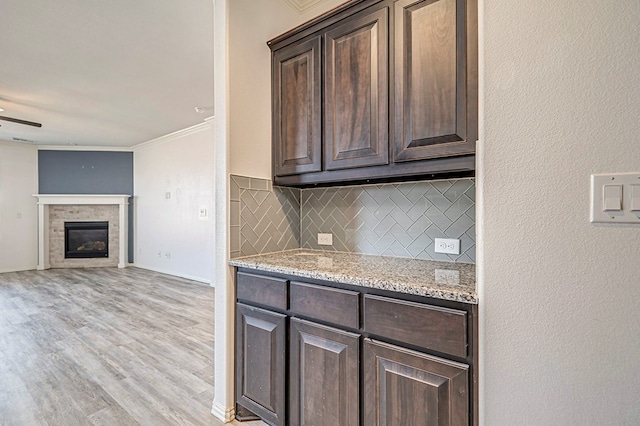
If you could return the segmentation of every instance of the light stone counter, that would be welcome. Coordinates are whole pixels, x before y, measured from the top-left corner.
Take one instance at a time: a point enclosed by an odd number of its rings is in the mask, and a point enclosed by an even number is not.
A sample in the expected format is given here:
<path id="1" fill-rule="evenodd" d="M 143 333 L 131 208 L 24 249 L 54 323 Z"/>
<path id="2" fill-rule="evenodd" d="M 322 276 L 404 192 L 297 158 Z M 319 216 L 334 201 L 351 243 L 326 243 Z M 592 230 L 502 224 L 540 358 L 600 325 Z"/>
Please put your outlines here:
<path id="1" fill-rule="evenodd" d="M 402 293 L 468 303 L 477 304 L 475 264 L 421 260 L 392 257 L 355 254 L 351 253 L 296 249 L 292 250 L 232 259 L 229 263 L 234 266 L 269 272 L 280 273 L 304 278 L 308 278 L 398 292 Z"/>

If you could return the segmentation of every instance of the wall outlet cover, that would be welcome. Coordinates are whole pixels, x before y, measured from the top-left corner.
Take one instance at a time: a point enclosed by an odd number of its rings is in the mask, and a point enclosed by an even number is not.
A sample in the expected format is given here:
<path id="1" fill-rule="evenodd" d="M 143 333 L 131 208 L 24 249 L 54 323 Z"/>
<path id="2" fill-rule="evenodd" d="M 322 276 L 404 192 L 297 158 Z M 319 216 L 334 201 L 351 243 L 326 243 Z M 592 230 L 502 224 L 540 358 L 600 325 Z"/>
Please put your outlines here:
<path id="1" fill-rule="evenodd" d="M 459 255 L 460 253 L 460 239 L 455 239 L 435 238 L 434 244 L 436 253 L 450 254 Z"/>
<path id="2" fill-rule="evenodd" d="M 333 235 L 330 233 L 318 233 L 317 235 L 317 239 L 318 245 L 332 245 L 333 243 L 332 239 Z"/>
<path id="3" fill-rule="evenodd" d="M 435 280 L 436 284 L 453 285 L 459 285 L 460 281 L 460 272 L 457 270 L 453 270 L 435 269 Z"/>

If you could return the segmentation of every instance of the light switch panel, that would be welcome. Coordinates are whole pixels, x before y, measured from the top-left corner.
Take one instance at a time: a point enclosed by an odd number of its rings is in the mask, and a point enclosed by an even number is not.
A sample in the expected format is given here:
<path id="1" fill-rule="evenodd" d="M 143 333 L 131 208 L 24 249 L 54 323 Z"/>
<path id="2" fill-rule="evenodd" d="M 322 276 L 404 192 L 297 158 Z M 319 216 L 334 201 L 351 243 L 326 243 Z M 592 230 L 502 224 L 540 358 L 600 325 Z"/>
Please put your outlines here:
<path id="1" fill-rule="evenodd" d="M 623 173 L 601 174 L 591 175 L 591 194 L 590 221 L 593 223 L 633 223 L 640 224 L 640 172 L 633 173 Z"/>
<path id="2" fill-rule="evenodd" d="M 603 211 L 618 211 L 622 210 L 622 185 L 616 184 L 612 185 L 603 185 Z"/>

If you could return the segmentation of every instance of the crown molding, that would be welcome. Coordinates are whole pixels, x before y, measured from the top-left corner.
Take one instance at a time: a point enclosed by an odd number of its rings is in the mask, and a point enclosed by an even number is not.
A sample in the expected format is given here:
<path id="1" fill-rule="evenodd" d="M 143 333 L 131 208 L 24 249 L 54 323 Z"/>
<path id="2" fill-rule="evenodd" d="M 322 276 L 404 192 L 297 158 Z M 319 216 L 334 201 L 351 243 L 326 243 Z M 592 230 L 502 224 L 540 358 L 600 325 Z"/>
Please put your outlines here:
<path id="1" fill-rule="evenodd" d="M 39 150 L 66 151 L 98 151 L 121 152 L 132 152 L 134 148 L 130 147 L 121 147 L 99 146 L 91 146 L 69 145 L 34 145 Z"/>
<path id="2" fill-rule="evenodd" d="M 326 0 L 282 0 L 296 10 L 299 14 L 322 2 Z"/>
<path id="3" fill-rule="evenodd" d="M 203 122 L 195 125 L 160 137 L 135 145 L 130 148 L 133 151 L 152 145 L 163 143 L 171 140 L 206 130 L 210 128 L 210 124 L 207 120 Z"/>

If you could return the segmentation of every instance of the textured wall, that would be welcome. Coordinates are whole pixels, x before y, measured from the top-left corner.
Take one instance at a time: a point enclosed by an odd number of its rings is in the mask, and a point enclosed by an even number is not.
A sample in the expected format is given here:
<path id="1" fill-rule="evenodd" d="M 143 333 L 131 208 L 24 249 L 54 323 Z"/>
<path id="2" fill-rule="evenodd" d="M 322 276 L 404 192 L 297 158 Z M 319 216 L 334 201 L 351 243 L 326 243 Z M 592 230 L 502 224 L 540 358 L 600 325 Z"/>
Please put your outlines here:
<path id="1" fill-rule="evenodd" d="M 140 146 L 135 148 L 136 242 L 136 266 L 200 281 L 212 284 L 214 250 L 213 246 L 214 218 L 213 186 L 214 182 L 213 130 L 207 122 Z M 207 209 L 209 217 L 205 220 L 198 218 L 201 207 Z"/>
<path id="2" fill-rule="evenodd" d="M 37 201 L 33 196 L 37 191 L 37 147 L 18 143 L 0 141 L 0 273 L 14 271 L 35 269 L 38 261 L 38 249 L 37 242 L 38 238 Z"/>
<path id="3" fill-rule="evenodd" d="M 80 151 L 38 150 L 39 191 L 43 194 L 126 194 L 133 195 L 133 152 Z"/>
<path id="4" fill-rule="evenodd" d="M 478 190 L 478 261 L 481 319 L 481 378 L 484 425 L 640 425 L 640 227 L 633 225 L 596 225 L 589 223 L 590 173 L 637 172 L 640 168 L 640 80 L 638 72 L 640 65 L 640 1 L 541 1 L 483 0 L 483 117 L 477 178 Z"/>

